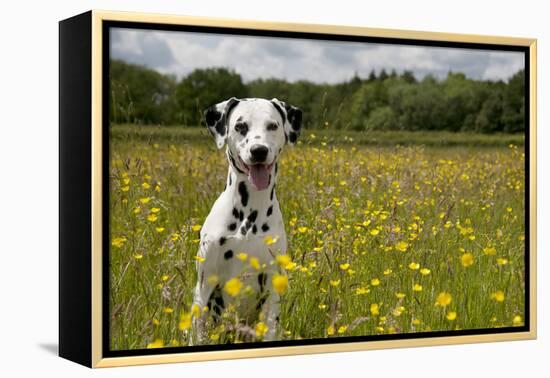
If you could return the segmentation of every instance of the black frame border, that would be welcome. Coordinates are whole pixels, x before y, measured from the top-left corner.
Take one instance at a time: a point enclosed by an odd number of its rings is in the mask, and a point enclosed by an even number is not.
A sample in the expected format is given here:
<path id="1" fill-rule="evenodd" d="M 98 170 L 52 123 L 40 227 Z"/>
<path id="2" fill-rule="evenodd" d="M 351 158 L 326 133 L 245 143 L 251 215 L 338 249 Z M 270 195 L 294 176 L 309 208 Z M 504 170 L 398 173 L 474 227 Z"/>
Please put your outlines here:
<path id="1" fill-rule="evenodd" d="M 377 341 L 418 339 L 457 336 L 530 332 L 530 294 L 531 290 L 530 275 L 530 219 L 531 211 L 530 184 L 531 176 L 530 167 L 531 93 L 530 47 L 526 46 L 427 40 L 385 37 L 329 34 L 323 33 L 278 31 L 240 28 L 169 24 L 125 21 L 103 21 L 102 26 L 102 143 L 103 147 L 102 166 L 102 215 L 102 293 L 102 358 L 201 352 L 284 347 L 295 346 L 323 345 Z M 524 266 L 525 272 L 524 325 L 518 327 L 486 328 L 452 331 L 438 331 L 414 333 L 355 336 L 331 338 L 258 342 L 238 344 L 210 345 L 171 347 L 152 349 L 110 350 L 110 312 L 108 291 L 110 287 L 109 277 L 110 225 L 109 202 L 110 188 L 108 176 L 110 161 L 109 125 L 110 121 L 109 107 L 110 91 L 109 69 L 110 57 L 110 28 L 124 28 L 142 30 L 171 31 L 262 37 L 271 37 L 331 41 L 376 43 L 394 45 L 457 48 L 500 51 L 519 52 L 524 53 L 525 87 L 525 204 L 525 257 Z"/>

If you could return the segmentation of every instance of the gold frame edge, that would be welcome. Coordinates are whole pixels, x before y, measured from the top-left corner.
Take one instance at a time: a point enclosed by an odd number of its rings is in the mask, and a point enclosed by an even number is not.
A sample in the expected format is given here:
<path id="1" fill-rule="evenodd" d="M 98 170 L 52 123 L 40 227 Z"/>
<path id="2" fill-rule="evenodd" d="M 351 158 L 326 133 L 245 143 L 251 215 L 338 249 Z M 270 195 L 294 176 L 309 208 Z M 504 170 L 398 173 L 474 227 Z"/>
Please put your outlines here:
<path id="1" fill-rule="evenodd" d="M 537 152 L 536 112 L 537 108 L 537 40 L 533 38 L 511 37 L 406 30 L 315 24 L 304 24 L 171 15 L 92 10 L 92 167 L 92 255 L 91 259 L 92 293 L 92 364 L 93 368 L 184 362 L 194 362 L 215 360 L 314 354 L 319 353 L 362 351 L 366 350 L 447 345 L 536 339 L 537 335 L 536 260 L 537 226 L 537 166 L 536 162 Z M 102 27 L 102 21 L 119 21 L 166 24 L 178 24 L 264 30 L 366 36 L 421 40 L 492 44 L 529 47 L 530 63 L 530 107 L 529 111 L 530 127 L 530 216 L 529 250 L 530 271 L 530 331 L 490 334 L 453 336 L 330 344 L 322 344 L 302 346 L 272 347 L 248 349 L 133 356 L 103 358 L 102 353 L 102 192 Z"/>

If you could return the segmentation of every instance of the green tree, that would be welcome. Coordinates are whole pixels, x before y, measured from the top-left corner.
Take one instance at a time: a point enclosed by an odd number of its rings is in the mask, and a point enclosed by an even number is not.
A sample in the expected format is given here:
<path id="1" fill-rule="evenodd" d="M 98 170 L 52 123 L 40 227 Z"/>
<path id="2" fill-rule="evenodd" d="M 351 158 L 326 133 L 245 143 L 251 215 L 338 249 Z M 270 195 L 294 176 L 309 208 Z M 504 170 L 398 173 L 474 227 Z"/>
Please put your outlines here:
<path id="1" fill-rule="evenodd" d="M 112 60 L 110 66 L 110 115 L 113 122 L 124 123 L 163 124 L 171 123 L 175 105 L 173 99 L 173 95 L 175 87 L 175 77 L 161 74 L 151 69 L 117 60 Z"/>
<path id="2" fill-rule="evenodd" d="M 232 97 L 242 98 L 248 96 L 248 91 L 242 80 L 240 75 L 233 71 L 225 68 L 209 68 L 205 69 L 197 69 L 192 72 L 177 85 L 175 93 L 175 100 L 178 106 L 178 113 L 176 116 L 176 122 L 191 126 L 196 126 L 201 124 L 204 109 L 212 105 L 220 102 Z"/>

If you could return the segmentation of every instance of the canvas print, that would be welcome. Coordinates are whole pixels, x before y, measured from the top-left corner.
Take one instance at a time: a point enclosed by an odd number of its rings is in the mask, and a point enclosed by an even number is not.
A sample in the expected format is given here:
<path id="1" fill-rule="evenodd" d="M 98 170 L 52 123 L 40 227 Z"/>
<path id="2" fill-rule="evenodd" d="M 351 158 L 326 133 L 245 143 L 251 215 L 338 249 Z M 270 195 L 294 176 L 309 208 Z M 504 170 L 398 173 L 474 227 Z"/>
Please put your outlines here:
<path id="1" fill-rule="evenodd" d="M 174 348 L 183 351 L 205 346 L 236 347 L 372 340 L 410 335 L 425 336 L 522 330 L 526 321 L 526 94 L 525 53 L 514 49 L 368 41 L 239 34 L 217 32 L 110 27 L 109 34 L 108 86 L 109 184 L 109 243 L 106 254 L 108 276 L 107 341 L 110 351 Z"/>

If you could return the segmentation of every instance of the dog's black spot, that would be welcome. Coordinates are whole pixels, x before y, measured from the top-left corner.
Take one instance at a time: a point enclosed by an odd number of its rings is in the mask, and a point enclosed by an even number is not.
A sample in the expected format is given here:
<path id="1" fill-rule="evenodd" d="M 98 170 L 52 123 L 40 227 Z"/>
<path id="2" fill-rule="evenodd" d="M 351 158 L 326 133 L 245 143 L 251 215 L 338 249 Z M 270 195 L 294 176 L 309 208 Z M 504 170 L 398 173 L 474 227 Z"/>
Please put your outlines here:
<path id="1" fill-rule="evenodd" d="M 232 178 L 230 174 L 229 176 L 229 186 L 233 185 L 232 184 Z"/>
<path id="2" fill-rule="evenodd" d="M 224 308 L 224 302 L 222 293 L 221 288 L 218 284 L 215 289 L 213 291 L 208 301 L 208 307 L 219 317 L 221 314 Z"/>
<path id="3" fill-rule="evenodd" d="M 270 200 L 273 200 L 275 188 L 275 185 L 273 185 L 270 195 Z"/>
<path id="4" fill-rule="evenodd" d="M 248 132 L 249 129 L 247 124 L 243 122 L 237 122 L 235 126 L 235 130 L 243 136 L 246 136 Z"/>
<path id="5" fill-rule="evenodd" d="M 267 275 L 264 273 L 260 273 L 257 278 L 259 286 L 259 296 L 257 306 L 258 311 L 262 307 L 266 300 L 267 295 L 264 293 L 265 287 L 267 280 Z"/>
<path id="6" fill-rule="evenodd" d="M 216 110 L 215 106 L 212 106 L 207 109 L 205 113 L 205 119 L 208 126 L 212 126 L 220 119 L 222 114 Z"/>
<path id="7" fill-rule="evenodd" d="M 275 108 L 281 117 L 283 124 L 284 124 L 286 120 L 286 116 L 282 109 L 276 102 L 272 101 L 271 102 L 272 104 Z"/>
<path id="8" fill-rule="evenodd" d="M 240 231 L 242 235 L 246 235 L 247 231 L 247 228 L 243 225 L 240 229 Z"/>
<path id="9" fill-rule="evenodd" d="M 264 273 L 259 273 L 257 279 L 258 279 L 258 283 L 260 287 L 260 292 L 262 292 L 264 291 L 267 280 L 267 275 Z"/>
<path id="10" fill-rule="evenodd" d="M 294 132 L 290 132 L 289 135 L 289 139 L 291 143 L 295 143 L 297 139 L 298 136 L 297 133 Z"/>
<path id="11" fill-rule="evenodd" d="M 256 224 L 254 224 L 252 230 L 253 234 L 256 234 L 257 232 L 257 228 Z"/>
<path id="12" fill-rule="evenodd" d="M 257 218 L 258 212 L 257 210 L 253 210 L 248 216 L 247 218 L 251 223 L 255 222 Z"/>
<path id="13" fill-rule="evenodd" d="M 240 219 L 241 223 L 244 218 L 244 212 L 241 210 L 239 213 L 239 221 Z"/>
<path id="14" fill-rule="evenodd" d="M 248 143 L 249 141 L 247 137 L 245 140 L 245 143 Z"/>
<path id="15" fill-rule="evenodd" d="M 302 122 L 302 111 L 298 108 L 285 104 L 285 109 L 287 113 L 288 120 L 293 130 L 298 131 L 300 130 Z"/>
<path id="16" fill-rule="evenodd" d="M 280 322 L 280 318 L 278 315 L 276 318 L 276 322 Z"/>
<path id="17" fill-rule="evenodd" d="M 244 171 L 243 171 L 237 166 L 235 161 L 232 155 L 230 153 L 228 156 L 231 164 L 239 173 L 244 174 Z"/>
<path id="18" fill-rule="evenodd" d="M 245 227 L 247 230 L 251 228 L 252 226 L 252 225 L 251 221 L 247 219 L 247 221 L 245 223 Z"/>
<path id="19" fill-rule="evenodd" d="M 249 197 L 249 195 L 246 184 L 243 180 L 239 184 L 238 191 L 241 197 L 241 202 L 242 206 L 247 206 Z"/>
<path id="20" fill-rule="evenodd" d="M 288 143 L 288 136 L 285 132 L 285 143 Z"/>
<path id="21" fill-rule="evenodd" d="M 265 232 L 269 231 L 269 229 L 270 229 L 268 224 L 266 223 L 265 222 L 262 226 L 262 231 Z"/>
<path id="22" fill-rule="evenodd" d="M 224 253 L 224 259 L 228 260 L 232 258 L 233 256 L 233 251 L 231 250 L 229 250 Z"/>
<path id="23" fill-rule="evenodd" d="M 232 211 L 232 215 L 237 219 L 239 219 L 239 211 L 238 209 L 234 207 Z"/>
<path id="24" fill-rule="evenodd" d="M 268 209 L 266 214 L 268 217 L 271 216 L 271 215 L 273 211 L 273 205 L 271 205 Z"/>
<path id="25" fill-rule="evenodd" d="M 224 237 L 220 237 L 219 242 L 220 246 L 224 245 L 227 239 Z"/>
<path id="26" fill-rule="evenodd" d="M 228 230 L 231 231 L 235 231 L 237 226 L 237 224 L 236 223 L 232 223 L 228 225 Z"/>
<path id="27" fill-rule="evenodd" d="M 278 163 L 276 163 L 275 166 L 275 174 L 279 173 L 278 172 Z"/>

